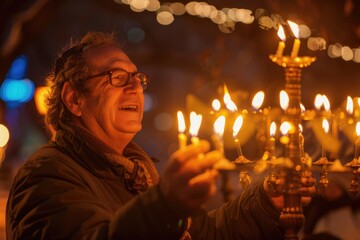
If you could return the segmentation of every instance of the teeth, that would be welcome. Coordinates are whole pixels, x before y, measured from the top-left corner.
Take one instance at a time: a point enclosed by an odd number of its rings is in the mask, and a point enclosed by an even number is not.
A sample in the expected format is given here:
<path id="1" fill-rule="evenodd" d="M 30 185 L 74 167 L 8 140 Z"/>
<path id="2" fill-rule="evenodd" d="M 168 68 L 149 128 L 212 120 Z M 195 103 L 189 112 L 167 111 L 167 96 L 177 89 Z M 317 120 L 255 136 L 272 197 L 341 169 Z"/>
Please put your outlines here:
<path id="1" fill-rule="evenodd" d="M 128 106 L 123 106 L 122 109 L 125 110 L 137 110 L 137 106 L 135 105 L 126 105 Z"/>

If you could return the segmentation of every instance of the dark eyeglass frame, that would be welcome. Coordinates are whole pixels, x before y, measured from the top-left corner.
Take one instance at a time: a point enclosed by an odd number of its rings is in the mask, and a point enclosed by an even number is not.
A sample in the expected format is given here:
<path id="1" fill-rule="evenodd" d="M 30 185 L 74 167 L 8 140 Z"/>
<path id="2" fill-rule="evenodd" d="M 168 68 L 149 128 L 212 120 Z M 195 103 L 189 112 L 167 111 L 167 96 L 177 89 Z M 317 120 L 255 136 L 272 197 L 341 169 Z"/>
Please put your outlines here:
<path id="1" fill-rule="evenodd" d="M 129 72 L 123 69 L 119 68 L 118 69 L 114 69 L 103 72 L 93 75 L 90 76 L 82 80 L 85 81 L 94 78 L 108 75 L 110 84 L 115 87 L 123 87 L 127 85 L 128 85 L 129 82 L 131 77 L 138 79 L 144 91 L 148 87 L 150 80 L 150 79 L 148 75 L 142 72 L 137 71 L 135 72 Z M 114 84 L 113 82 L 113 78 L 112 76 L 115 71 L 121 71 L 127 73 L 127 79 L 121 84 Z"/>

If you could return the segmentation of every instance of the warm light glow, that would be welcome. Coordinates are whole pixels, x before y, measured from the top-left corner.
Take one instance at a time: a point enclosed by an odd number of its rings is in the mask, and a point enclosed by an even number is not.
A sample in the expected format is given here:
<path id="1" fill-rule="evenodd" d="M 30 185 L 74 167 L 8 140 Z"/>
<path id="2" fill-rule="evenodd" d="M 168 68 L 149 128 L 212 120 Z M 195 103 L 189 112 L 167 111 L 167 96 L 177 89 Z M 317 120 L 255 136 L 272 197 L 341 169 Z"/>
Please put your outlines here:
<path id="1" fill-rule="evenodd" d="M 276 130 L 276 123 L 274 122 L 273 121 L 270 125 L 270 136 L 273 137 L 275 136 Z"/>
<path id="2" fill-rule="evenodd" d="M 323 98 L 321 94 L 317 94 L 315 98 L 314 105 L 317 110 L 320 110 L 322 105 L 323 105 Z"/>
<path id="3" fill-rule="evenodd" d="M 291 124 L 288 122 L 287 121 L 283 122 L 280 126 L 280 131 L 282 134 L 283 135 L 287 135 L 291 128 Z"/>
<path id="4" fill-rule="evenodd" d="M 252 105 L 254 109 L 255 108 L 257 111 L 260 108 L 263 103 L 265 95 L 263 91 L 260 91 L 256 93 L 252 101 Z"/>
<path id="5" fill-rule="evenodd" d="M 0 125 L 0 147 L 4 147 L 8 142 L 10 136 L 8 128 L 5 125 L 1 124 Z"/>
<path id="6" fill-rule="evenodd" d="M 323 119 L 322 123 L 322 127 L 326 134 L 327 132 L 328 134 L 329 128 L 329 121 L 328 123 L 327 119 Z"/>
<path id="7" fill-rule="evenodd" d="M 300 108 L 302 113 L 304 113 L 306 111 L 305 107 L 301 102 L 300 104 Z"/>
<path id="8" fill-rule="evenodd" d="M 47 111 L 47 107 L 45 103 L 45 100 L 46 96 L 49 92 L 49 87 L 41 86 L 36 88 L 34 96 L 35 103 L 37 110 L 41 115 L 45 115 Z"/>
<path id="9" fill-rule="evenodd" d="M 356 127 L 356 134 L 359 138 L 360 134 L 360 122 L 357 122 Z"/>
<path id="10" fill-rule="evenodd" d="M 303 128 L 301 124 L 299 124 L 299 132 L 302 133 L 303 132 Z"/>
<path id="11" fill-rule="evenodd" d="M 330 111 L 330 103 L 327 97 L 325 96 L 327 95 L 324 95 L 322 96 L 323 100 L 324 107 L 326 111 Z"/>
<path id="12" fill-rule="evenodd" d="M 218 136 L 222 137 L 224 132 L 225 126 L 225 116 L 222 115 L 218 117 L 214 123 L 214 131 Z"/>
<path id="13" fill-rule="evenodd" d="M 286 36 L 284 31 L 284 27 L 283 29 L 282 25 L 280 25 L 278 30 L 277 34 L 282 41 L 285 41 L 286 40 Z"/>
<path id="14" fill-rule="evenodd" d="M 238 110 L 236 105 L 235 104 L 232 100 L 229 93 L 227 88 L 225 84 L 224 85 L 224 95 L 223 99 L 227 109 L 230 111 L 235 112 Z"/>
<path id="15" fill-rule="evenodd" d="M 346 110 L 349 114 L 353 114 L 354 107 L 353 103 L 353 99 L 349 96 L 347 96 Z"/>
<path id="16" fill-rule="evenodd" d="M 293 33 L 296 38 L 299 38 L 299 28 L 297 24 L 293 22 L 288 20 L 289 21 L 287 21 Z"/>
<path id="17" fill-rule="evenodd" d="M 180 111 L 177 112 L 178 125 L 178 129 L 179 133 L 184 133 L 186 129 L 186 127 L 184 117 L 182 112 Z"/>
<path id="18" fill-rule="evenodd" d="M 283 90 L 281 91 L 280 92 L 280 105 L 283 110 L 286 110 L 288 108 L 289 104 L 289 98 L 287 93 L 285 93 L 287 92 Z"/>
<path id="19" fill-rule="evenodd" d="M 202 115 L 200 114 L 196 114 L 195 112 L 191 112 L 190 115 L 190 127 L 189 132 L 191 136 L 197 136 L 201 125 L 202 119 Z"/>
<path id="20" fill-rule="evenodd" d="M 218 99 L 214 99 L 212 102 L 212 107 L 214 111 L 219 111 L 221 107 L 221 104 L 219 100 Z"/>
<path id="21" fill-rule="evenodd" d="M 233 128 L 233 136 L 235 139 L 237 135 L 241 128 L 243 124 L 243 118 L 241 115 L 237 117 L 234 123 Z"/>

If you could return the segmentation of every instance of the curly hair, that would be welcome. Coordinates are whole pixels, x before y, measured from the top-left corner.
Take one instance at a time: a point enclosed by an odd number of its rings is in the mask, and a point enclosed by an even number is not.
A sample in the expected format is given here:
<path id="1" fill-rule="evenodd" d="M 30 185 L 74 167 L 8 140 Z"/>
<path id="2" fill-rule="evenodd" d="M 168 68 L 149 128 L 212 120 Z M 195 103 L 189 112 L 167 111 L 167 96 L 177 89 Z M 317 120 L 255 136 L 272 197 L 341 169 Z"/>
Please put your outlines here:
<path id="1" fill-rule="evenodd" d="M 90 48 L 105 45 L 113 45 L 122 48 L 113 34 L 98 32 L 89 32 L 81 38 L 75 41 L 71 41 L 69 45 L 64 48 L 62 52 L 56 60 L 52 70 L 45 78 L 46 83 L 50 90 L 45 100 L 47 107 L 47 112 L 45 116 L 45 124 L 49 127 L 58 130 L 60 121 L 65 122 L 70 121 L 72 115 L 63 102 L 61 98 L 61 94 L 63 86 L 66 81 L 71 81 L 72 85 L 77 92 L 84 94 L 88 93 L 90 90 L 86 86 L 82 80 L 88 76 L 89 72 L 88 65 L 83 53 Z"/>

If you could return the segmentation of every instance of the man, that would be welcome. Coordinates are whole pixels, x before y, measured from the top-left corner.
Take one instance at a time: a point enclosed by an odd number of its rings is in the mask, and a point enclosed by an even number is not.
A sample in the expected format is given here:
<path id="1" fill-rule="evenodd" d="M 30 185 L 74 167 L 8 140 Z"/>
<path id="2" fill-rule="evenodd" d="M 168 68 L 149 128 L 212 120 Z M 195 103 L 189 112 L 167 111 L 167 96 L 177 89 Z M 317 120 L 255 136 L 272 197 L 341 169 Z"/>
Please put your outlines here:
<path id="1" fill-rule="evenodd" d="M 93 32 L 86 35 L 67 50 L 57 59 L 53 71 L 46 77 L 51 90 L 48 99 L 48 112 L 46 118 L 47 125 L 56 131 L 55 139 L 33 154 L 19 170 L 10 192 L 7 207 L 6 226 L 8 239 L 179 239 L 183 238 L 202 239 L 282 239 L 278 221 L 279 213 L 272 203 L 272 199 L 267 195 L 262 184 L 247 192 L 210 213 L 205 213 L 202 206 L 215 193 L 217 172 L 211 167 L 222 157 L 217 151 L 208 152 L 210 147 L 208 142 L 204 141 L 173 153 L 165 168 L 160 180 L 152 159 L 131 140 L 141 129 L 144 101 L 143 92 L 149 83 L 149 77 L 140 71 L 121 49 L 112 35 Z"/>

